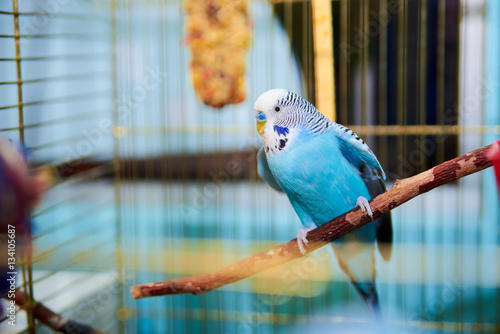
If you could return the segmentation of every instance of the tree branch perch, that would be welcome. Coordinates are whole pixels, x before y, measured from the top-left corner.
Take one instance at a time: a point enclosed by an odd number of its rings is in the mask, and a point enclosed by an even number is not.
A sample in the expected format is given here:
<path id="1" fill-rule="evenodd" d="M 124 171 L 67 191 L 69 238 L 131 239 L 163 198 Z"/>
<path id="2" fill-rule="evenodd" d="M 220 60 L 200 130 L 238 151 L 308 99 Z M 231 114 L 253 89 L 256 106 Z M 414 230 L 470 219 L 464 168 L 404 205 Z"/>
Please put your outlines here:
<path id="1" fill-rule="evenodd" d="M 137 299 L 147 297 L 174 294 L 192 293 L 196 295 L 204 293 L 249 277 L 270 268 L 303 256 L 298 249 L 296 238 L 286 243 L 244 259 L 211 273 L 154 283 L 135 285 L 131 287 L 131 295 Z M 489 145 L 443 163 L 431 169 L 414 176 L 401 180 L 397 180 L 392 188 L 370 201 L 370 205 L 375 219 L 417 196 L 449 182 L 480 171 L 492 165 L 486 154 L 492 145 Z M 371 221 L 369 217 L 364 215 L 358 207 L 307 233 L 308 243 L 307 254 L 365 225 Z"/>

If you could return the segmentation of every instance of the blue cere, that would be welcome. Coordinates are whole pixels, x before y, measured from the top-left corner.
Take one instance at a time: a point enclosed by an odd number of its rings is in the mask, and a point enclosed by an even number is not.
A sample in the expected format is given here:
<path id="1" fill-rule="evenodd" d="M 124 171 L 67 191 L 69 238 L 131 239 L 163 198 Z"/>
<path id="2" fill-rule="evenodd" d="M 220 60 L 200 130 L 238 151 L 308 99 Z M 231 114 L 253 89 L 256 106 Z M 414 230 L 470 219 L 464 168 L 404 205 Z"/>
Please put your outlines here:
<path id="1" fill-rule="evenodd" d="M 262 121 L 266 120 L 266 117 L 264 113 L 262 112 L 257 112 L 255 116 L 258 121 Z"/>

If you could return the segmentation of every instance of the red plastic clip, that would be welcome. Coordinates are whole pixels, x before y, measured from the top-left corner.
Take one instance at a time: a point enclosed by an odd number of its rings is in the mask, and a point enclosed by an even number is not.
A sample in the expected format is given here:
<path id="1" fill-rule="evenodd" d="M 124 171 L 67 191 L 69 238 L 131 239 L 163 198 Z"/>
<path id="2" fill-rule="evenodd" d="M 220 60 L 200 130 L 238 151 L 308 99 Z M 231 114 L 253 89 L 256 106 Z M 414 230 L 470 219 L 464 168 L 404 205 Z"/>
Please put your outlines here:
<path id="1" fill-rule="evenodd" d="M 494 142 L 493 143 L 488 153 L 488 158 L 491 162 L 492 161 L 496 178 L 497 185 L 497 189 L 499 193 L 499 199 L 500 197 L 500 140 L 498 140 Z"/>

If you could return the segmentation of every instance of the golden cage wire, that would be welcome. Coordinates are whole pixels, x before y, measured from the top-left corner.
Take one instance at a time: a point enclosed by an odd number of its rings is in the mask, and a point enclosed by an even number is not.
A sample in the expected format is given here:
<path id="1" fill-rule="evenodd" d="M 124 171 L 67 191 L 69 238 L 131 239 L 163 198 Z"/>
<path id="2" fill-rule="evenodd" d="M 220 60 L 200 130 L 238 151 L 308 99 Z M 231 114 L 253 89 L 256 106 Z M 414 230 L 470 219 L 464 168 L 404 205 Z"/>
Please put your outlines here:
<path id="1" fill-rule="evenodd" d="M 298 221 L 286 199 L 268 190 L 257 178 L 254 157 L 259 144 L 252 118 L 252 103 L 263 90 L 281 86 L 297 91 L 324 108 L 336 107 L 336 118 L 364 138 L 375 151 L 392 182 L 498 139 L 500 132 L 499 56 L 500 6 L 496 0 L 432 0 L 248 1 L 253 27 L 253 41 L 248 53 L 247 100 L 219 111 L 203 106 L 195 97 L 189 78 L 189 54 L 183 43 L 185 16 L 183 1 L 165 0 L 44 0 L 25 2 L 14 0 L 0 3 L 0 133 L 25 147 L 32 166 L 50 165 L 57 177 L 33 215 L 34 226 L 32 263 L 23 264 L 18 288 L 26 293 L 28 302 L 17 310 L 18 326 L 12 330 L 2 320 L 2 329 L 14 332 L 51 332 L 33 317 L 34 302 L 43 303 L 64 315 L 103 331 L 120 333 L 241 332 L 293 332 L 305 329 L 365 330 L 366 319 L 355 295 L 335 264 L 315 269 L 296 290 L 287 292 L 280 305 L 269 306 L 264 300 L 282 283 L 281 272 L 305 265 L 302 261 L 203 296 L 179 296 L 133 301 L 128 292 L 131 285 L 207 272 L 294 236 Z M 396 257 L 388 264 L 377 264 L 380 296 L 387 322 L 399 332 L 500 332 L 500 268 L 500 214 L 491 172 L 483 172 L 425 195 L 394 211 Z M 315 34 L 320 24 L 332 38 L 320 41 Z M 227 163 L 233 161 L 241 167 L 236 173 L 227 173 Z M 313 20 L 315 9 L 330 21 Z"/>

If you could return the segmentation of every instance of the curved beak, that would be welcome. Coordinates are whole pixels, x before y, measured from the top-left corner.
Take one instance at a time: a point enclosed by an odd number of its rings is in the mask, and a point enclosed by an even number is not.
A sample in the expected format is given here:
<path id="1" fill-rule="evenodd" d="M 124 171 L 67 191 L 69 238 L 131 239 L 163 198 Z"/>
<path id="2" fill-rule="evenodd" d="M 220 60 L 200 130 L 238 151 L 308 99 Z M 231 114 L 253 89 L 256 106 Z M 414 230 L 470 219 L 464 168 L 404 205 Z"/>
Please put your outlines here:
<path id="1" fill-rule="evenodd" d="M 263 136 L 263 134 L 265 127 L 266 121 L 266 117 L 264 113 L 262 112 L 256 112 L 255 115 L 257 123 L 257 129 L 260 135 Z"/>

